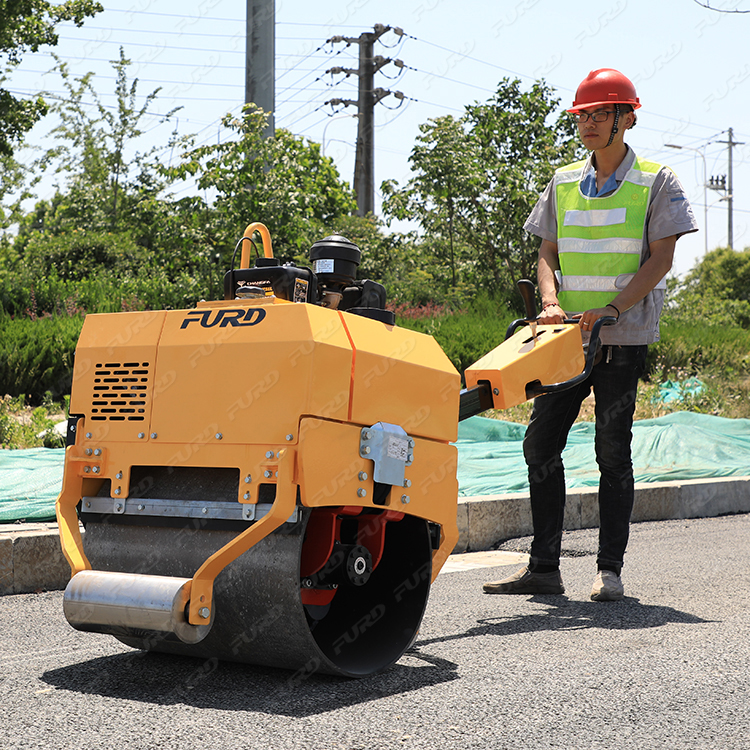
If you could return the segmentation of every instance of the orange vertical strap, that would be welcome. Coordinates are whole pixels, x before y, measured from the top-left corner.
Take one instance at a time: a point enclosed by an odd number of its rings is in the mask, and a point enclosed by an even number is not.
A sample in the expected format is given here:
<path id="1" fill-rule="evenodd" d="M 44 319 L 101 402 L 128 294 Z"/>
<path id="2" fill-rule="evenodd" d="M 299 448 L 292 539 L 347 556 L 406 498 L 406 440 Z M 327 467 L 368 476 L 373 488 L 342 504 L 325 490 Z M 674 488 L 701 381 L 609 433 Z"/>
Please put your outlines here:
<path id="1" fill-rule="evenodd" d="M 352 351 L 352 358 L 349 393 L 348 416 L 348 421 L 352 422 L 353 406 L 353 401 L 355 377 L 356 354 L 357 352 L 355 344 L 350 332 L 346 324 L 345 318 L 340 310 L 337 310 L 351 347 Z"/>

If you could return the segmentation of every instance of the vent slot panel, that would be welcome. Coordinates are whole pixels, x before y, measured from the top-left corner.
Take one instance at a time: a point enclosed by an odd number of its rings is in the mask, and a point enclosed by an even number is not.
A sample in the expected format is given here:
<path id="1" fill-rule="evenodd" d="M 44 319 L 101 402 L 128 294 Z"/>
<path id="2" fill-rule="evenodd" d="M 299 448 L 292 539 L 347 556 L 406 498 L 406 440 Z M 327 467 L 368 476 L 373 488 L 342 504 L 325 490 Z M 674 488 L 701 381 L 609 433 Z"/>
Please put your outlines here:
<path id="1" fill-rule="evenodd" d="M 91 420 L 121 422 L 125 421 L 140 422 L 145 421 L 146 415 L 147 396 L 151 386 L 149 362 L 127 362 L 123 363 L 96 363 L 93 390 L 91 401 Z"/>

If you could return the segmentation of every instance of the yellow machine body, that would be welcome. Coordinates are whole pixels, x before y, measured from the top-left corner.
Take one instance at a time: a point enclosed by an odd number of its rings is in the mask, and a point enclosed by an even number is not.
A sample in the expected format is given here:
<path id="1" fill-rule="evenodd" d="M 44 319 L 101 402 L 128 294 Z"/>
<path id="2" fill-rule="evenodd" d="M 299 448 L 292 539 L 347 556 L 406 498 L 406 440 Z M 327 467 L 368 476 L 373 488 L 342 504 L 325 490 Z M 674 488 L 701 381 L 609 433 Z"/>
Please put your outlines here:
<path id="1" fill-rule="evenodd" d="M 576 324 L 541 325 L 533 323 L 515 332 L 512 336 L 465 370 L 466 387 L 473 388 L 483 381 L 490 383 L 494 409 L 506 409 L 524 402 L 530 398 L 527 392 L 527 386 L 540 383 L 549 384 L 569 380 L 583 371 L 585 362 L 580 327 Z"/>
<path id="2" fill-rule="evenodd" d="M 76 437 L 66 450 L 63 486 L 56 505 L 62 548 L 73 573 L 62 602 L 66 618 L 77 629 L 111 634 L 133 647 L 348 676 L 369 675 L 392 664 L 405 652 L 419 628 L 431 584 L 457 542 L 457 426 L 463 398 L 459 374 L 433 337 L 393 325 L 383 309 L 352 306 L 352 313 L 326 304 L 351 292 L 334 293 L 340 261 L 353 267 L 359 255 L 334 236 L 310 283 L 332 284 L 315 300 L 289 301 L 250 286 L 221 301 L 199 303 L 195 309 L 87 315 L 76 350 L 68 432 Z M 581 372 L 584 360 L 578 326 L 538 326 L 532 322 L 466 371 L 467 387 L 490 383 L 495 408 L 506 408 L 528 399 L 528 384 L 561 381 Z M 265 226 L 251 223 L 243 236 L 242 267 L 249 264 L 249 243 L 257 231 L 264 242 L 267 262 L 255 266 L 277 269 Z"/>
<path id="3" fill-rule="evenodd" d="M 57 505 L 64 551 L 74 574 L 89 568 L 78 529 L 75 506 L 107 480 L 114 514 L 128 499 L 132 467 L 222 467 L 238 469 L 237 503 L 256 504 L 261 484 L 278 484 L 275 519 L 268 514 L 194 575 L 190 623 L 201 625 L 200 609 L 211 608 L 211 582 L 225 565 L 284 522 L 294 510 L 298 487 L 302 506 L 351 506 L 404 512 L 438 523 L 442 535 L 431 564 L 434 579 L 456 542 L 457 450 L 450 444 L 456 437 L 460 377 L 436 342 L 429 336 L 335 310 L 271 299 L 202 303 L 194 310 L 88 315 L 76 351 L 71 413 L 79 415 L 76 444 L 67 448 L 64 486 Z M 408 487 L 393 488 L 383 504 L 374 505 L 373 461 L 359 454 L 360 431 L 378 422 L 400 424 L 413 442 L 413 461 L 404 472 Z"/>

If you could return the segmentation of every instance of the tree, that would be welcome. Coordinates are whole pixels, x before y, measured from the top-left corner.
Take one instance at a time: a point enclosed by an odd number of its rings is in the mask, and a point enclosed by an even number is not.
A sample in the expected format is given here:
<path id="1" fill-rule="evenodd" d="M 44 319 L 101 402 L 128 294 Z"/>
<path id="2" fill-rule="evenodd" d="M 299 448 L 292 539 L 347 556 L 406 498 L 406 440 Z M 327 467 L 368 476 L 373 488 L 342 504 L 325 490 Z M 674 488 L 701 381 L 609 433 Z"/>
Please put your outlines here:
<path id="1" fill-rule="evenodd" d="M 132 223 L 134 207 L 144 196 L 156 194 L 166 186 L 153 160 L 157 147 L 145 153 L 136 152 L 130 159 L 125 154 L 144 132 L 141 122 L 158 95 L 160 87 L 141 98 L 138 93 L 138 78 L 128 83 L 127 70 L 131 62 L 120 47 L 119 59 L 111 62 L 116 74 L 115 90 L 117 105 L 115 112 L 103 104 L 93 84 L 94 73 L 90 72 L 80 77 L 72 78 L 66 64 L 57 59 L 57 68 L 68 96 L 52 107 L 61 122 L 49 133 L 58 143 L 47 151 L 37 165 L 43 170 L 54 167 L 56 173 L 64 175 L 65 181 L 56 195 L 54 217 L 50 224 L 57 231 L 79 228 L 114 231 L 126 228 Z M 160 117 L 160 123 L 167 121 L 178 111 L 178 106 Z M 83 99 L 94 99 L 94 115 Z"/>
<path id="2" fill-rule="evenodd" d="M 191 138 L 181 142 L 185 150 L 178 166 L 164 169 L 170 179 L 196 178 L 199 189 L 215 191 L 216 197 L 212 204 L 213 233 L 218 244 L 231 250 L 247 224 L 258 220 L 267 225 L 273 240 L 275 253 L 280 257 L 291 259 L 307 251 L 326 229 L 332 230 L 338 219 L 355 211 L 356 205 L 351 189 L 342 181 L 331 159 L 322 155 L 319 144 L 308 142 L 282 129 L 277 129 L 274 136 L 265 139 L 264 134 L 268 115 L 254 105 L 246 105 L 241 119 L 226 115 L 223 125 L 235 132 L 237 137 L 219 144 L 194 148 Z"/>
<path id="3" fill-rule="evenodd" d="M 382 187 L 384 195 L 383 209 L 386 214 L 399 219 L 418 217 L 423 230 L 428 237 L 448 237 L 448 258 L 440 258 L 439 245 L 435 252 L 439 261 L 447 262 L 451 278 L 451 286 L 455 288 L 457 283 L 456 218 L 466 208 L 462 205 L 475 191 L 474 185 L 479 181 L 479 174 L 476 170 L 476 158 L 472 152 L 473 144 L 467 135 L 463 120 L 457 120 L 450 116 L 442 116 L 420 126 L 420 133 L 409 160 L 415 173 L 404 190 L 399 191 L 395 181 L 386 181 Z"/>
<path id="4" fill-rule="evenodd" d="M 0 154 L 0 229 L 5 229 L 12 224 L 18 221 L 21 215 L 23 201 L 33 197 L 26 186 L 30 169 L 16 161 L 12 155 Z M 5 202 L 11 197 L 9 205 Z"/>
<path id="5" fill-rule="evenodd" d="M 705 256 L 687 275 L 684 281 L 678 285 L 670 301 L 669 315 L 679 319 L 700 320 L 713 325 L 750 327 L 750 247 L 741 252 L 727 248 L 718 248 Z"/>
<path id="6" fill-rule="evenodd" d="M 549 123 L 559 101 L 545 82 L 536 82 L 529 91 L 522 91 L 519 80 L 503 79 L 488 103 L 469 105 L 461 118 L 441 117 L 424 125 L 410 159 L 415 174 L 401 191 L 393 182 L 384 184 L 384 209 L 391 217 L 416 219 L 425 233 L 442 240 L 453 269 L 461 265 L 474 283 L 495 295 L 521 278 L 533 275 L 539 242 L 523 231 L 523 223 L 556 167 L 573 159 L 578 149 L 571 120 L 562 116 Z"/>
<path id="7" fill-rule="evenodd" d="M 65 21 L 73 21 L 77 27 L 82 26 L 85 17 L 92 16 L 103 10 L 102 6 L 93 0 L 66 0 L 58 5 L 54 5 L 46 0 L 4 0 L 0 5 L 0 55 L 5 57 L 5 73 L 9 72 L 18 65 L 24 52 L 29 51 L 36 52 L 42 45 L 55 46 L 58 41 L 55 25 Z M 13 154 L 13 144 L 21 140 L 22 136 L 47 112 L 47 106 L 41 95 L 31 99 L 18 99 L 4 88 L 0 88 L 0 154 L 7 156 Z M 7 81 L 7 75 L 0 75 L 0 85 Z"/>

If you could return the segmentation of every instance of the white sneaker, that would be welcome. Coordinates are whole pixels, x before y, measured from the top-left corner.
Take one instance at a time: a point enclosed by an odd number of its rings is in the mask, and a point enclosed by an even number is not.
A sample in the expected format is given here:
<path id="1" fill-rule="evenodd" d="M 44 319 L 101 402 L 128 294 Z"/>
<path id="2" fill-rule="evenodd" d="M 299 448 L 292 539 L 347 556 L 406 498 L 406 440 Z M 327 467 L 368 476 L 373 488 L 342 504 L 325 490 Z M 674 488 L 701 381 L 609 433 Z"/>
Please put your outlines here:
<path id="1" fill-rule="evenodd" d="M 604 570 L 598 572 L 597 576 L 594 582 L 591 594 L 591 600 L 596 601 L 614 601 L 621 600 L 624 596 L 624 588 L 620 576 L 612 571 Z"/>

